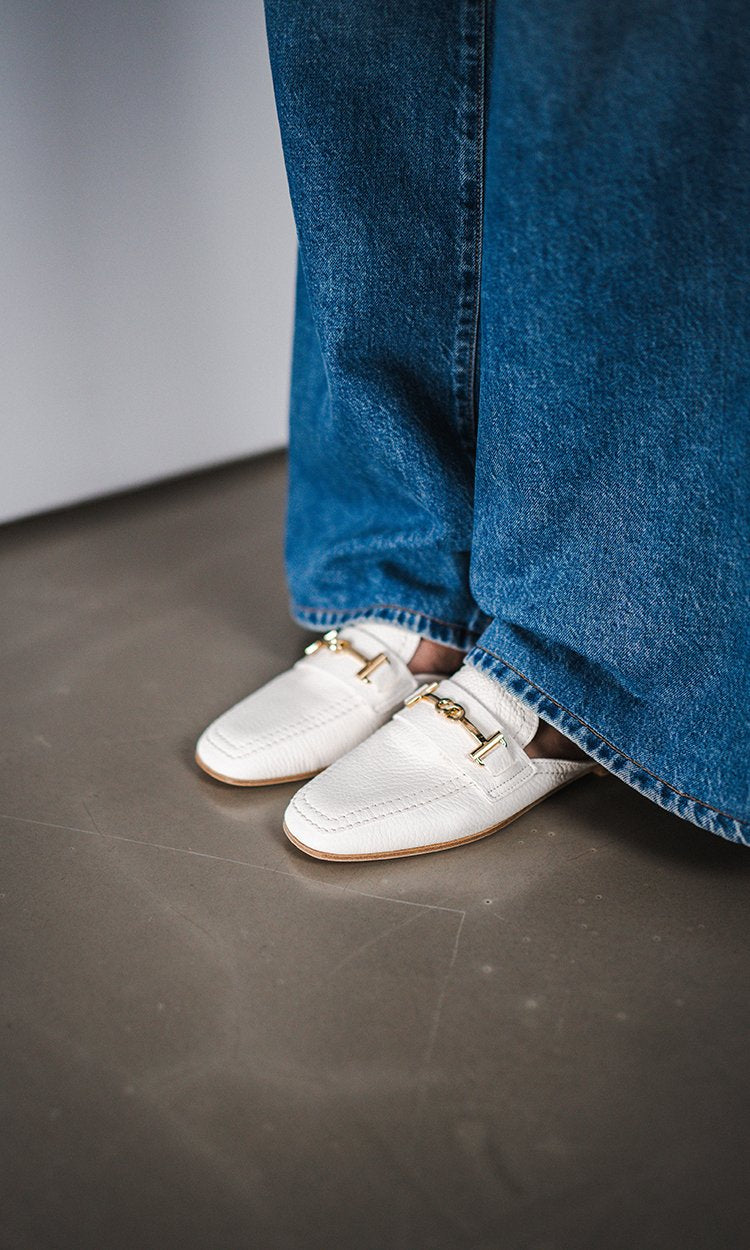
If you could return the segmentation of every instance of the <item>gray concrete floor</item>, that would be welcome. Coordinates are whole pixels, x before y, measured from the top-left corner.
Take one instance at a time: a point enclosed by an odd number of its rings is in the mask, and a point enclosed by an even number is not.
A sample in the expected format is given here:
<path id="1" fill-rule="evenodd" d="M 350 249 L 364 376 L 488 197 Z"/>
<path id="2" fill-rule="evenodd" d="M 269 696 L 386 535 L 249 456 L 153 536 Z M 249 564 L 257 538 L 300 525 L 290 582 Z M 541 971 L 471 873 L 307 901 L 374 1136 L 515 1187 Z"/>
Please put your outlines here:
<path id="1" fill-rule="evenodd" d="M 282 837 L 281 816 L 292 789 L 234 790 L 213 782 L 193 767 L 191 746 L 208 719 L 297 658 L 304 636 L 288 619 L 281 561 L 284 461 L 276 456 L 8 527 L 0 533 L 3 617 L 2 859 L 3 979 L 2 1245 L 13 1250 L 288 1250 L 455 1250 L 721 1250 L 747 1245 L 747 971 L 745 909 L 750 853 L 667 815 L 615 780 L 588 779 L 552 798 L 497 836 L 450 853 L 382 864 L 336 865 L 305 859 Z"/>

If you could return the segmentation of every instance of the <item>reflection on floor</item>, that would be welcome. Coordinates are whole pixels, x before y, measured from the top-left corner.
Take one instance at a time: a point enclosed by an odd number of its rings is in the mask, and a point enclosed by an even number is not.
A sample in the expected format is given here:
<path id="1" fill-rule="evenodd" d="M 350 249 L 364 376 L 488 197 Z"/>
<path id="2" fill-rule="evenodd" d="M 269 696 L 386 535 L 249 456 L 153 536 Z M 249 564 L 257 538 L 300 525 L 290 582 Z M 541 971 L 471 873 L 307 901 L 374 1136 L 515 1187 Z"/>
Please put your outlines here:
<path id="1" fill-rule="evenodd" d="M 4 617 L 2 821 L 4 1176 L 0 1243 L 12 1250 L 556 1250 L 730 1250 L 745 1243 L 748 1215 L 745 1152 L 748 999 L 745 910 L 750 854 L 662 812 L 616 780 L 587 780 L 551 799 L 493 838 L 448 853 L 402 861 L 341 866 L 305 859 L 282 837 L 281 816 L 292 789 L 235 790 L 212 781 L 192 765 L 192 742 L 210 718 L 296 658 L 304 636 L 288 619 L 281 561 L 284 461 L 276 456 L 8 527 L 0 535 Z"/>

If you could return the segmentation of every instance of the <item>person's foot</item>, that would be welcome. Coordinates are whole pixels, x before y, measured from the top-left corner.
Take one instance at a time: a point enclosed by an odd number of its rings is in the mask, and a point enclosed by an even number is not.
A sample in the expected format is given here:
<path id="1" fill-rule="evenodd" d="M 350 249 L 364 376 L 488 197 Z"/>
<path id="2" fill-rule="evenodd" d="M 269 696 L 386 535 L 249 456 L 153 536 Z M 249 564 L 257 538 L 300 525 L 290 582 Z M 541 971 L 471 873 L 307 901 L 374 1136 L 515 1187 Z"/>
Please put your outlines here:
<path id="1" fill-rule="evenodd" d="M 414 654 L 409 663 L 410 670 L 416 674 L 430 673 L 443 676 L 453 675 L 463 663 L 465 652 L 430 639 L 421 638 Z"/>
<path id="2" fill-rule="evenodd" d="M 570 739 L 546 722 L 540 720 L 538 729 L 534 737 L 524 748 L 525 752 L 532 758 L 540 758 L 555 759 L 584 762 L 590 762 L 590 757 Z"/>
<path id="3" fill-rule="evenodd" d="M 330 631 L 307 648 L 304 656 L 291 668 L 230 708 L 206 729 L 196 745 L 196 762 L 205 772 L 220 781 L 239 786 L 254 786 L 307 779 L 332 763 L 380 727 L 426 677 L 444 670 L 420 669 L 421 677 L 412 672 L 411 663 L 423 648 L 419 635 L 383 621 L 367 620 Z"/>
<path id="4" fill-rule="evenodd" d="M 532 755 L 525 749 L 538 738 L 539 718 L 510 692 L 472 666 L 464 665 L 454 677 L 426 683 L 406 699 L 406 705 L 386 724 L 297 792 L 286 810 L 284 832 L 299 849 L 316 858 L 345 861 L 401 857 L 451 848 L 486 836 L 503 827 L 550 794 L 594 769 L 594 761 Z"/>
<path id="5" fill-rule="evenodd" d="M 429 672 L 437 675 L 448 676 L 455 674 L 463 663 L 465 652 L 427 639 L 421 639 L 408 668 L 415 674 Z M 573 742 L 548 723 L 540 720 L 536 734 L 524 749 L 531 758 L 563 759 L 581 761 L 586 761 L 589 757 Z"/>

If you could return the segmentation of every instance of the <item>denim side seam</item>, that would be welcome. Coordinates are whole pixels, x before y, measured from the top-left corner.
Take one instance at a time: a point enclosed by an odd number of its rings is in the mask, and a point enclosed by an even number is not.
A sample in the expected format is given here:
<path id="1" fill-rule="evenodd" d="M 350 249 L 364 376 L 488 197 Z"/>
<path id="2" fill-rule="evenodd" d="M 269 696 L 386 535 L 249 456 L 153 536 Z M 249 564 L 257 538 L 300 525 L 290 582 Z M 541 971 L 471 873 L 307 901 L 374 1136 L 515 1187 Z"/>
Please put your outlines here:
<path id="1" fill-rule="evenodd" d="M 466 655 L 466 662 L 487 673 L 577 744 L 598 763 L 665 810 L 732 842 L 750 846 L 750 825 L 745 821 L 713 807 L 690 795 L 684 793 L 625 754 L 579 717 L 533 683 L 523 674 L 499 656 L 477 645 Z"/>
<path id="2" fill-rule="evenodd" d="M 484 163 L 487 0 L 465 0 L 462 15 L 461 59 L 463 88 L 458 106 L 461 182 L 461 243 L 459 257 L 459 294 L 452 376 L 455 408 L 464 443 L 473 456 L 476 444 L 477 398 L 476 393 L 484 187 Z"/>
<path id="3" fill-rule="evenodd" d="M 474 645 L 484 627 L 485 618 L 465 624 L 448 622 L 414 609 L 392 604 L 377 604 L 362 608 L 338 609 L 327 609 L 293 604 L 291 608 L 292 617 L 298 624 L 315 629 L 341 627 L 355 620 L 382 620 L 399 626 L 430 640 L 465 651 Z"/>

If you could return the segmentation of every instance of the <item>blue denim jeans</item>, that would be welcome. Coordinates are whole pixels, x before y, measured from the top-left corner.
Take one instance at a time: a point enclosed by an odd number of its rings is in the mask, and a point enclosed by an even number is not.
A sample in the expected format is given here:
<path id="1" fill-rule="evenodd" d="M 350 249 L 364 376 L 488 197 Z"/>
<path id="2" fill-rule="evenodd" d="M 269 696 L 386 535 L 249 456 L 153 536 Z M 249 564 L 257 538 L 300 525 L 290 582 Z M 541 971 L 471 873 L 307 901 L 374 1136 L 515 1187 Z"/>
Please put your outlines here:
<path id="1" fill-rule="evenodd" d="M 497 0 L 266 0 L 269 45 L 300 255 L 293 371 L 287 556 L 294 616 L 308 626 L 333 626 L 362 615 L 396 621 L 430 638 L 469 649 L 468 660 L 507 687 L 602 764 L 657 804 L 730 840 L 750 842 L 747 775 L 744 587 L 747 492 L 740 468 L 748 402 L 748 252 L 750 241 L 750 13 L 744 0 Z"/>

